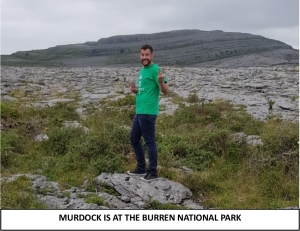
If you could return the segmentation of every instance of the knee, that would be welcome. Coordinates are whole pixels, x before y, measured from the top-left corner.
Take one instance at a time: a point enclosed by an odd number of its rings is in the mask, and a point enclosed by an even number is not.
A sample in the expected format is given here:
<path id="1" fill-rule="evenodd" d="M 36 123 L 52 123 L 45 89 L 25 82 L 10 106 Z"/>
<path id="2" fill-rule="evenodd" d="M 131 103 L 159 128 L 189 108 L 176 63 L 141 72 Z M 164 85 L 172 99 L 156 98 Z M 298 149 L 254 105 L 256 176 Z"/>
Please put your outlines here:
<path id="1" fill-rule="evenodd" d="M 130 143 L 133 144 L 139 143 L 139 139 L 138 138 L 131 135 L 130 138 Z"/>
<path id="2" fill-rule="evenodd" d="M 149 139 L 145 140 L 146 145 L 149 147 L 156 147 L 156 143 L 155 138 L 153 139 Z"/>

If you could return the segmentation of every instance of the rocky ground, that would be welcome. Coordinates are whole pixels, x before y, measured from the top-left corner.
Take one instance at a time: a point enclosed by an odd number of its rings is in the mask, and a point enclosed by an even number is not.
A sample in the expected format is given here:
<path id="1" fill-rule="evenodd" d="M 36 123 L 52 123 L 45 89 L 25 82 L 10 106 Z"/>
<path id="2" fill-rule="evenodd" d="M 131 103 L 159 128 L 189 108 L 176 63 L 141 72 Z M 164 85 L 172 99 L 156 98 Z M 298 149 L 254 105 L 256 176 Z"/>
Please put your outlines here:
<path id="1" fill-rule="evenodd" d="M 178 209 L 186 208 L 189 209 L 204 209 L 200 202 L 192 200 L 192 194 L 190 190 L 179 183 L 162 178 L 149 182 L 140 181 L 138 176 L 130 176 L 126 174 L 121 174 L 103 173 L 94 179 L 96 187 L 95 191 L 89 191 L 86 180 L 81 187 L 73 187 L 65 190 L 61 190 L 57 182 L 48 181 L 46 177 L 41 175 L 23 174 L 19 174 L 8 177 L 2 177 L 1 181 L 8 183 L 13 181 L 21 176 L 25 176 L 32 181 L 32 187 L 31 187 L 37 196 L 38 201 L 45 204 L 47 209 L 147 209 L 150 202 L 155 201 L 162 204 L 171 204 L 178 207 Z M 97 202 L 87 201 L 88 197 L 92 197 L 101 198 L 101 203 Z M 298 206 L 290 206 L 280 209 L 298 209 Z M 109 193 L 106 192 L 109 188 Z"/>
<path id="2" fill-rule="evenodd" d="M 27 177 L 32 180 L 32 188 L 37 195 L 38 201 L 45 203 L 48 209 L 145 209 L 150 201 L 153 200 L 157 201 L 162 204 L 171 204 L 185 207 L 191 209 L 202 209 L 204 208 L 191 200 L 192 193 L 189 189 L 178 183 L 163 178 L 159 178 L 155 181 L 147 182 L 141 181 L 138 176 L 130 176 L 126 174 L 119 174 L 103 173 L 95 178 L 96 190 L 92 192 L 88 191 L 86 182 L 79 188 L 75 187 L 65 190 L 60 190 L 58 182 L 47 181 L 45 176 L 38 175 L 24 174 Z M 96 196 L 102 198 L 106 202 L 102 204 L 90 203 L 84 199 L 90 196 Z M 20 174 L 1 178 L 1 180 L 8 183 L 21 176 Z M 110 193 L 106 193 L 108 186 L 110 189 Z"/>
<path id="3" fill-rule="evenodd" d="M 298 105 L 299 103 L 299 67 L 292 65 L 282 65 L 284 66 L 262 67 L 255 67 L 231 69 L 207 68 L 181 68 L 167 67 L 165 72 L 171 94 L 161 97 L 160 105 L 165 105 L 163 113 L 172 114 L 178 106 L 172 99 L 175 93 L 182 97 L 186 98 L 191 94 L 196 94 L 204 103 L 218 99 L 230 100 L 235 104 L 242 104 L 247 107 L 247 111 L 257 119 L 264 120 L 270 115 L 279 115 L 285 120 L 298 121 L 299 111 Z M 75 99 L 79 99 L 78 113 L 83 115 L 87 105 L 94 105 L 95 108 L 102 109 L 99 100 L 107 98 L 112 99 L 116 99 L 129 94 L 129 83 L 134 81 L 138 74 L 140 68 L 69 68 L 7 67 L 3 66 L 1 72 L 1 93 L 2 101 L 15 100 L 20 101 L 34 101 L 36 105 L 53 105 L 57 102 L 67 102 Z"/>

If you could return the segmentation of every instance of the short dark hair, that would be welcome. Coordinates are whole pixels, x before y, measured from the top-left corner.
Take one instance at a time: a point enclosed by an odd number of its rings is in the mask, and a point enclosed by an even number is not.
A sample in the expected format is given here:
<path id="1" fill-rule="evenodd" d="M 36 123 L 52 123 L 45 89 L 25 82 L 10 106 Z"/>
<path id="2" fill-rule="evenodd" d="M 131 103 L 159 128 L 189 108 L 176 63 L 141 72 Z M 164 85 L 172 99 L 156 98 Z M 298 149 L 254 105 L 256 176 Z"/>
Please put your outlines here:
<path id="1" fill-rule="evenodd" d="M 140 48 L 140 52 L 141 50 L 145 50 L 149 49 L 151 53 L 153 53 L 153 49 L 150 45 L 146 44 L 144 45 Z"/>

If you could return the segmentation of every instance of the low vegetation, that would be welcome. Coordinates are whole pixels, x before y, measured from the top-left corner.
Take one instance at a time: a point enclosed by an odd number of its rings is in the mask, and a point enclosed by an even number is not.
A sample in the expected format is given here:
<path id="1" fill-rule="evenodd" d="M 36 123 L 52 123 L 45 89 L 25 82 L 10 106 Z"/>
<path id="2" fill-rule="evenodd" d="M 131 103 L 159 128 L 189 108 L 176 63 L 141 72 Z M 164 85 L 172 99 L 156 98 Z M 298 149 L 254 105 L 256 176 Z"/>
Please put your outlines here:
<path id="1" fill-rule="evenodd" d="M 298 205 L 299 201 L 299 144 L 298 123 L 284 121 L 279 118 L 273 117 L 265 122 L 254 120 L 245 110 L 243 106 L 236 107 L 229 102 L 221 100 L 209 103 L 203 103 L 194 95 L 189 96 L 190 107 L 183 104 L 184 99 L 174 95 L 173 101 L 178 102 L 180 106 L 173 115 L 159 114 L 157 121 L 156 137 L 159 153 L 159 176 L 182 183 L 192 191 L 195 200 L 200 200 L 204 207 L 227 209 L 267 209 Z M 113 172 L 122 173 L 135 166 L 135 160 L 129 140 L 130 129 L 134 112 L 133 95 L 129 95 L 122 99 L 102 102 L 101 110 L 87 108 L 88 115 L 81 119 L 75 111 L 77 107 L 76 102 L 70 103 L 59 103 L 53 107 L 36 108 L 19 103 L 7 102 L 1 102 L 1 121 L 2 125 L 1 140 L 1 173 L 3 177 L 18 173 L 44 174 L 49 180 L 59 182 L 61 189 L 67 189 L 73 186 L 80 187 L 87 178 L 89 182 L 89 191 L 96 191 L 92 179 L 102 172 Z M 11 183 L 2 183 L 1 197 L 2 201 L 1 208 L 45 208 L 37 203 L 33 193 L 30 189 L 29 180 L 23 177 Z M 253 146 L 247 145 L 245 138 L 235 142 L 231 135 L 238 132 L 243 132 L 249 135 L 259 135 L 264 145 Z M 81 128 L 64 128 L 62 122 L 76 120 L 89 129 L 88 134 Z M 170 205 L 163 206 L 156 202 L 151 202 L 148 208 L 163 209 L 171 209 Z M 86 197 L 87 202 L 104 205 L 102 198 Z M 47 134 L 49 139 L 41 141 L 34 141 L 37 134 Z M 183 166 L 193 169 L 193 173 L 184 173 L 178 169 Z M 112 191 L 110 187 L 102 186 L 105 191 Z"/>
<path id="2" fill-rule="evenodd" d="M 166 204 L 162 204 L 155 200 L 150 200 L 148 204 L 147 205 L 147 209 L 160 209 L 173 210 L 186 209 L 186 207 L 178 205 L 176 205 L 168 203 Z"/>
<path id="3" fill-rule="evenodd" d="M 104 198 L 91 194 L 88 194 L 85 198 L 85 202 L 88 203 L 96 204 L 100 206 L 108 206 L 108 205 Z"/>
<path id="4" fill-rule="evenodd" d="M 1 181 L 1 208 L 6 209 L 46 209 L 46 206 L 41 203 L 37 202 L 37 200 L 35 196 L 33 191 L 30 188 L 31 184 L 31 180 L 24 176 L 20 176 L 15 180 L 9 183 L 2 183 Z"/>

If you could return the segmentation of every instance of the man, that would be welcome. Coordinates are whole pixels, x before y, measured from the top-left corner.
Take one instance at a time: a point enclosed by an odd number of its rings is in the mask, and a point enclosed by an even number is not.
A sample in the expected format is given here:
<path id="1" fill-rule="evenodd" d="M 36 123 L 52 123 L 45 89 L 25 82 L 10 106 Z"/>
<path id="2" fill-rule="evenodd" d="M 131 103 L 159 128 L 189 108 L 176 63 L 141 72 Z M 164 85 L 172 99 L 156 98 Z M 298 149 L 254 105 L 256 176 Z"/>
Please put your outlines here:
<path id="1" fill-rule="evenodd" d="M 149 45 L 145 44 L 140 49 L 140 59 L 143 67 L 140 71 L 136 84 L 132 83 L 130 85 L 131 92 L 136 93 L 136 113 L 133 121 L 131 134 L 130 138 L 131 144 L 135 152 L 137 163 L 136 169 L 132 171 L 127 171 L 127 174 L 145 176 L 140 178 L 141 180 L 150 181 L 158 178 L 157 171 L 157 148 L 155 140 L 155 124 L 159 109 L 159 95 L 161 90 L 164 94 L 168 94 L 167 80 L 163 74 L 163 70 L 157 65 L 152 62 L 153 56 L 153 48 Z M 141 137 L 143 137 L 147 147 L 149 159 L 149 168 L 147 171 L 143 148 L 141 142 Z"/>

